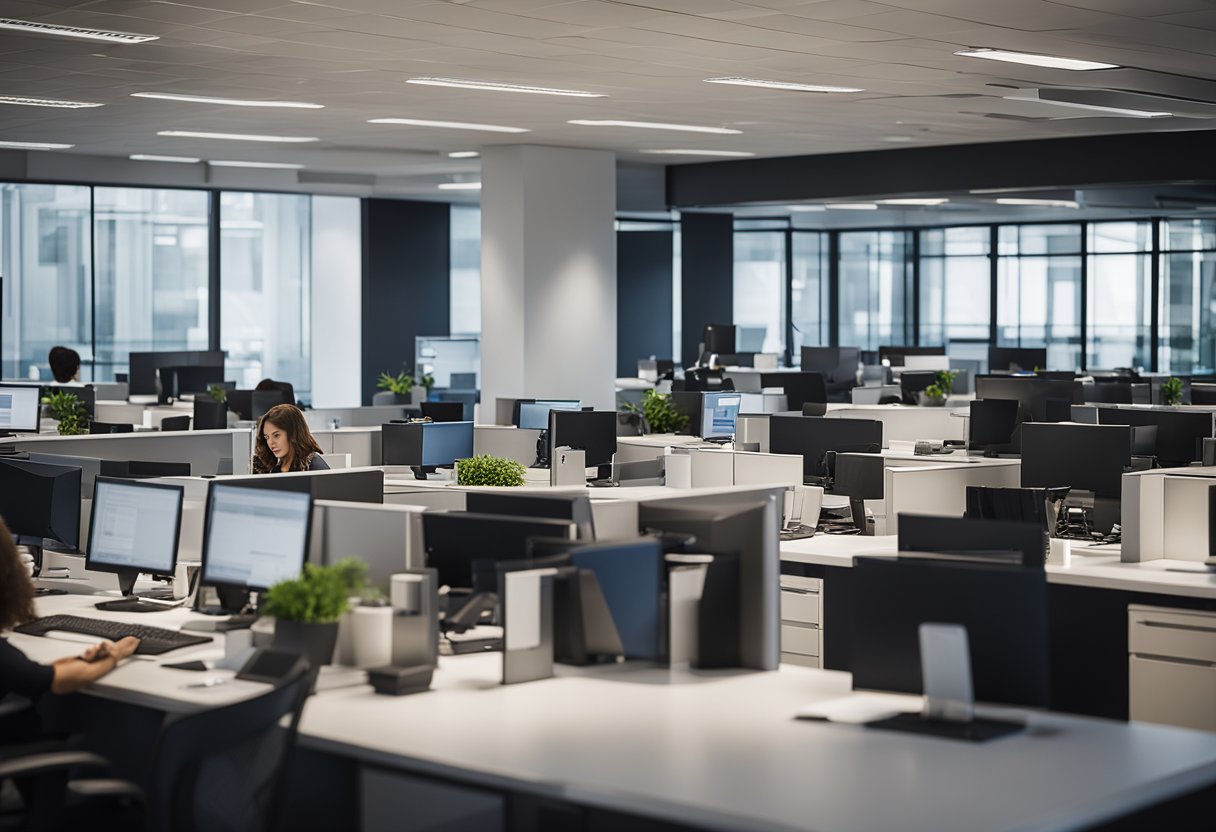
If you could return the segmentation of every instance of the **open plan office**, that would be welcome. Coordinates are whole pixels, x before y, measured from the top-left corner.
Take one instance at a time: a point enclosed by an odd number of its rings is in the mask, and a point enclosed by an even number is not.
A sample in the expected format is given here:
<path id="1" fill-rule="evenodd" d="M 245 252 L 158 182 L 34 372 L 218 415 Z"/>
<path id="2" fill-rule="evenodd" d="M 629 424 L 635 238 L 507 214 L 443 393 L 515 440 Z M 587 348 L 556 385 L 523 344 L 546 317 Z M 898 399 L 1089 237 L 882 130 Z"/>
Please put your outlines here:
<path id="1" fill-rule="evenodd" d="M 142 4 L 10 2 L 0 32 L 0 830 L 811 830 L 815 832 L 1211 829 L 1216 809 L 1216 135 L 1215 17 L 1203 2 L 867 1 L 618 4 L 601 0 L 433 2 L 218 0 Z"/>

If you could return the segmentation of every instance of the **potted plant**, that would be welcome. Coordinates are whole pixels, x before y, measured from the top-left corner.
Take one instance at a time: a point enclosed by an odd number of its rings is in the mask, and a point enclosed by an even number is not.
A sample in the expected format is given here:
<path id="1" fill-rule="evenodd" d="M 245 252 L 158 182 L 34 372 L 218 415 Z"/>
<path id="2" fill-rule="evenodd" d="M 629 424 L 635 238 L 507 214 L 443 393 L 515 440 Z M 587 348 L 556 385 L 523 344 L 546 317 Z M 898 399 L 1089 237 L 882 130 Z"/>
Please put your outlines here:
<path id="1" fill-rule="evenodd" d="M 643 433 L 678 433 L 686 428 L 689 423 L 689 416 L 676 408 L 672 403 L 669 395 L 661 394 L 653 389 L 648 389 L 643 395 L 641 408 Z"/>
<path id="2" fill-rule="evenodd" d="M 414 385 L 414 377 L 403 370 L 396 375 L 381 371 L 376 387 L 384 392 L 374 394 L 372 401 L 373 405 L 398 405 L 405 406 L 411 404 L 411 390 Z"/>
<path id="3" fill-rule="evenodd" d="M 340 571 L 346 588 L 349 608 L 340 618 L 335 663 L 354 667 L 373 667 L 391 664 L 391 645 L 392 609 L 380 587 L 367 580 L 368 563 L 356 557 L 346 557 L 335 564 L 334 568 Z"/>
<path id="4" fill-rule="evenodd" d="M 64 436 L 88 434 L 90 421 L 86 407 L 74 393 L 60 390 L 49 394 L 42 399 L 42 403 L 48 406 L 53 418 L 58 421 L 58 433 Z"/>
<path id="5" fill-rule="evenodd" d="M 435 380 L 432 374 L 424 373 L 415 379 L 414 404 L 419 404 L 424 401 L 429 401 L 432 390 L 435 384 Z"/>
<path id="6" fill-rule="evenodd" d="M 457 462 L 457 481 L 458 485 L 477 486 L 514 487 L 523 486 L 525 482 L 525 469 L 523 465 L 514 460 L 486 455 L 478 455 Z"/>
<path id="7" fill-rule="evenodd" d="M 314 670 L 332 661 L 337 640 L 339 620 L 348 608 L 350 591 L 344 569 L 337 565 L 325 567 L 306 563 L 299 577 L 282 581 L 268 589 L 261 603 L 261 612 L 275 618 L 274 648 L 305 655 Z"/>
<path id="8" fill-rule="evenodd" d="M 1183 384 L 1180 378 L 1176 377 L 1171 377 L 1162 384 L 1161 391 L 1163 404 L 1170 406 L 1176 406 L 1182 404 L 1183 392 Z"/>
<path id="9" fill-rule="evenodd" d="M 194 428 L 198 430 L 227 428 L 227 389 L 221 385 L 212 384 L 208 386 L 207 396 L 196 397 L 194 403 Z"/>
<path id="10" fill-rule="evenodd" d="M 921 397 L 921 404 L 928 406 L 944 406 L 947 398 L 952 392 L 953 382 L 959 371 L 944 370 L 936 372 L 936 380 L 925 389 Z"/>

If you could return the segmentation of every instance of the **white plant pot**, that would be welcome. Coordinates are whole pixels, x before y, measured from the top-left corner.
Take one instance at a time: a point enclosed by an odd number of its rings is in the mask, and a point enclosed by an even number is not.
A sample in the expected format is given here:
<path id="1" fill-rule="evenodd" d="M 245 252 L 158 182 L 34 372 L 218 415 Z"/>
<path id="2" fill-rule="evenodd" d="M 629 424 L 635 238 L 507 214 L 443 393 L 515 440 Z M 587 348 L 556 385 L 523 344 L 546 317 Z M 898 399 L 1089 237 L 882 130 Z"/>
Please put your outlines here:
<path id="1" fill-rule="evenodd" d="M 391 664 L 392 646 L 392 623 L 393 609 L 389 605 L 380 607 L 357 607 L 350 613 L 353 648 L 354 665 L 361 668 L 376 667 Z"/>

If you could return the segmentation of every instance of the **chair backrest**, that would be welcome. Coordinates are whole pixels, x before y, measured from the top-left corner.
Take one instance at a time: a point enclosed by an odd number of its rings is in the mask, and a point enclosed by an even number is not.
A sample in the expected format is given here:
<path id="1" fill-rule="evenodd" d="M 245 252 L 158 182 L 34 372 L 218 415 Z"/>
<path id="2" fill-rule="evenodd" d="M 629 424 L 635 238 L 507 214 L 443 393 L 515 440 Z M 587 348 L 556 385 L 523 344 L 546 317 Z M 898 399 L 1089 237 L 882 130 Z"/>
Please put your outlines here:
<path id="1" fill-rule="evenodd" d="M 198 830 L 270 830 L 274 825 L 287 764 L 296 738 L 300 716 L 314 677 L 304 664 L 302 669 L 263 695 L 239 703 L 185 716 L 165 724 L 158 739 L 152 788 L 153 828 L 186 832 Z"/>
<path id="2" fill-rule="evenodd" d="M 163 418 L 161 422 L 161 431 L 185 431 L 189 430 L 191 417 L 187 415 Z"/>

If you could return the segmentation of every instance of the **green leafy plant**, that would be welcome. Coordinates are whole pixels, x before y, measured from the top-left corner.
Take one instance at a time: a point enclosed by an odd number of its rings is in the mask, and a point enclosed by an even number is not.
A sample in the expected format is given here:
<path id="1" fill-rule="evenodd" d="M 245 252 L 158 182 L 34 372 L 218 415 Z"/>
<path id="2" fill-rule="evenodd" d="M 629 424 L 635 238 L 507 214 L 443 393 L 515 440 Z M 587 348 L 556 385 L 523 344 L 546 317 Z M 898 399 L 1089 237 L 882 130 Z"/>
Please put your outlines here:
<path id="1" fill-rule="evenodd" d="M 221 385 L 215 384 L 208 385 L 208 393 L 212 401 L 218 403 L 225 403 L 227 400 L 227 389 Z"/>
<path id="2" fill-rule="evenodd" d="M 89 417 L 86 407 L 74 393 L 60 390 L 49 394 L 42 399 L 42 403 L 49 407 L 52 415 L 58 422 L 58 431 L 60 435 L 76 435 L 88 433 L 89 429 Z"/>
<path id="3" fill-rule="evenodd" d="M 1183 382 L 1177 377 L 1171 377 L 1163 383 L 1161 388 L 1163 401 L 1164 404 L 1173 406 L 1178 405 L 1182 402 L 1183 390 Z"/>
<path id="4" fill-rule="evenodd" d="M 349 570 L 338 565 L 324 566 L 306 564 L 298 578 L 281 581 L 268 589 L 261 603 L 262 612 L 278 619 L 303 623 L 335 623 L 348 608 L 349 588 L 347 582 Z"/>
<path id="5" fill-rule="evenodd" d="M 523 486 L 525 481 L 525 469 L 523 465 L 513 460 L 489 455 L 479 455 L 457 461 L 457 481 L 459 485 L 514 487 Z"/>
<path id="6" fill-rule="evenodd" d="M 348 592 L 348 597 L 353 598 L 357 597 L 361 606 L 384 606 L 388 602 L 382 589 L 368 580 L 368 563 L 356 557 L 345 557 L 332 566 L 339 571 Z"/>
<path id="7" fill-rule="evenodd" d="M 959 372 L 947 370 L 945 371 L 937 371 L 935 382 L 926 387 L 924 391 L 926 397 L 933 399 L 943 399 L 952 393 L 953 383 Z"/>
<path id="8" fill-rule="evenodd" d="M 641 411 L 651 433 L 675 433 L 683 429 L 688 425 L 689 417 L 675 408 L 668 395 L 661 394 L 653 389 L 649 389 L 643 395 Z"/>
<path id="9" fill-rule="evenodd" d="M 425 388 L 428 394 L 428 396 L 435 384 L 435 380 L 433 375 L 424 373 L 423 375 L 415 379 L 415 384 L 419 385 Z"/>
<path id="10" fill-rule="evenodd" d="M 385 372 L 381 372 L 377 384 L 377 388 L 389 391 L 394 394 L 403 396 L 409 394 L 414 384 L 414 380 L 412 376 L 404 370 L 395 376 Z"/>

